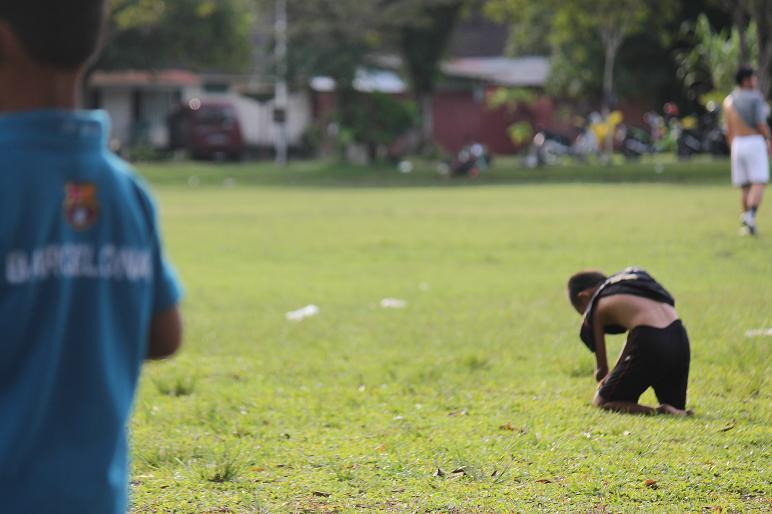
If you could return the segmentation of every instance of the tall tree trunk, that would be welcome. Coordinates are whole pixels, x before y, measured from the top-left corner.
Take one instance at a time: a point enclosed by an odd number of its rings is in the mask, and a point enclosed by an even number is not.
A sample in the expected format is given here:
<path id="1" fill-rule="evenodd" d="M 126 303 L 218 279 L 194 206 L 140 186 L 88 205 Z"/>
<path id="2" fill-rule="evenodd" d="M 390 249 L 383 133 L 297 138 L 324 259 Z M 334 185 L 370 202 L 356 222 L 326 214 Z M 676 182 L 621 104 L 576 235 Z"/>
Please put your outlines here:
<path id="1" fill-rule="evenodd" d="M 738 32 L 740 48 L 740 59 L 739 65 L 746 65 L 750 64 L 750 52 L 747 39 L 747 33 L 748 21 L 745 10 L 739 1 L 737 2 L 732 11 L 733 15 L 733 23 Z"/>
<path id="2" fill-rule="evenodd" d="M 749 5 L 752 16 L 757 25 L 757 32 L 759 53 L 758 72 L 760 89 L 769 100 L 772 96 L 772 0 L 750 0 Z"/>
<path id="3" fill-rule="evenodd" d="M 602 115 L 608 129 L 604 144 L 604 150 L 609 159 L 613 151 L 613 142 L 614 134 L 610 122 L 611 105 L 613 98 L 614 75 L 615 61 L 621 42 L 621 37 L 605 35 L 603 38 L 605 47 L 604 77 L 603 82 Z"/>
<path id="4" fill-rule="evenodd" d="M 427 150 L 429 146 L 434 140 L 434 100 L 432 92 L 420 92 L 418 95 L 418 100 L 421 117 L 421 142 L 422 150 Z"/>

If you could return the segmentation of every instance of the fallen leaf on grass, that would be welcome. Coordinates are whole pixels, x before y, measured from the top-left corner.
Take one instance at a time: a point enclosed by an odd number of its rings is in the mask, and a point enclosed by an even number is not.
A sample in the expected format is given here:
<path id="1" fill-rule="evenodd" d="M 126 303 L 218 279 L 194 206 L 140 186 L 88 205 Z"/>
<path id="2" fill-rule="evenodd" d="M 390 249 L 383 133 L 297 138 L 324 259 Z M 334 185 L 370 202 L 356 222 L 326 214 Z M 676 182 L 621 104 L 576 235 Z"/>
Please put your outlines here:
<path id="1" fill-rule="evenodd" d="M 536 481 L 537 483 L 548 484 L 552 483 L 552 480 L 548 479 L 537 479 Z"/>
<path id="2" fill-rule="evenodd" d="M 316 497 L 320 497 L 327 498 L 331 496 L 331 493 L 322 492 L 318 491 L 314 491 L 312 494 Z"/>
<path id="3" fill-rule="evenodd" d="M 251 471 L 257 473 L 264 472 L 265 470 L 265 468 L 261 467 L 255 467 L 251 468 Z"/>
<path id="4" fill-rule="evenodd" d="M 657 481 L 649 479 L 648 479 L 644 481 L 644 485 L 652 489 L 657 489 L 658 487 Z"/>
<path id="5" fill-rule="evenodd" d="M 445 476 L 445 472 L 440 468 L 437 468 L 432 475 L 434 477 L 443 477 Z"/>
<path id="6" fill-rule="evenodd" d="M 447 415 L 451 417 L 462 416 L 466 416 L 468 415 L 468 411 L 469 410 L 463 409 L 462 410 L 450 412 L 450 413 Z"/>
<path id="7" fill-rule="evenodd" d="M 733 423 L 731 423 L 719 429 L 719 432 L 727 432 L 735 428 L 736 425 Z"/>

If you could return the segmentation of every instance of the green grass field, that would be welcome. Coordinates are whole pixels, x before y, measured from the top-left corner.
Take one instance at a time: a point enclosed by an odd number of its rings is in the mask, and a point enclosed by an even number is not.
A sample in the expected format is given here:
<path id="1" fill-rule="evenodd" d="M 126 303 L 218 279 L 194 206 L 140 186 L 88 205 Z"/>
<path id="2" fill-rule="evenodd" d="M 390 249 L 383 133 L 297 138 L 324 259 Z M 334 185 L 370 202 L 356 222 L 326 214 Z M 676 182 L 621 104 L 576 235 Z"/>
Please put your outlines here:
<path id="1" fill-rule="evenodd" d="M 428 171 L 405 177 L 388 170 L 368 171 L 304 163 L 282 172 L 266 166 L 147 165 L 140 168 L 156 187 L 168 250 L 185 283 L 186 347 L 176 359 L 146 367 L 131 425 L 133 447 L 132 512 L 758 512 L 772 510 L 772 405 L 769 385 L 772 337 L 746 337 L 747 330 L 772 327 L 772 198 L 761 214 L 759 239 L 739 238 L 737 195 L 728 185 L 726 163 L 669 164 L 657 174 L 650 163 L 609 169 L 560 169 L 543 172 L 498 171 L 476 182 L 438 180 Z M 693 343 L 688 406 L 697 412 L 691 419 L 633 417 L 602 412 L 592 407 L 594 358 L 578 340 L 579 318 L 566 302 L 564 283 L 579 268 L 596 267 L 612 272 L 629 265 L 645 266 L 673 292 Z M 321 314 L 297 323 L 285 321 L 285 313 L 311 303 L 320 306 Z M 408 301 L 406 309 L 382 309 L 379 302 L 388 296 Z M 611 365 L 623 338 L 610 340 Z M 656 402 L 649 391 L 642 401 Z"/>

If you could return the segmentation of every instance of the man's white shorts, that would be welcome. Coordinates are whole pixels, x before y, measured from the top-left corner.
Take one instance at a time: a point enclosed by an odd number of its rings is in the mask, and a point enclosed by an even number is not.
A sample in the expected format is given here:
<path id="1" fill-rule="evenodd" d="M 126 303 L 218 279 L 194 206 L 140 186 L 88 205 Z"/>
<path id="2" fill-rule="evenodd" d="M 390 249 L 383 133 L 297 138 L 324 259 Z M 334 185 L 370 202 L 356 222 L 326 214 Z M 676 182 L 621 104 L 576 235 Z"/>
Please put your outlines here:
<path id="1" fill-rule="evenodd" d="M 733 139 L 731 151 L 732 175 L 732 184 L 738 187 L 746 186 L 752 184 L 765 184 L 769 182 L 769 161 L 766 141 L 762 135 L 751 135 L 749 136 L 738 136 Z"/>

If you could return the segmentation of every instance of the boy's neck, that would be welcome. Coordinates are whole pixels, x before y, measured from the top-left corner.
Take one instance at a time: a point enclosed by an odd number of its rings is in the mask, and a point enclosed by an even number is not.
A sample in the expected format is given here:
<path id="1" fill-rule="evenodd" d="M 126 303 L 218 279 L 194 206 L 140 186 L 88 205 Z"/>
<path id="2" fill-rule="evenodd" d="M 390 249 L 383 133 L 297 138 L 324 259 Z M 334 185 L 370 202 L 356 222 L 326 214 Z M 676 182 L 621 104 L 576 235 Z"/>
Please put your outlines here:
<path id="1" fill-rule="evenodd" d="M 16 70 L 0 67 L 0 113 L 11 113 L 38 110 L 75 110 L 81 106 L 81 71 L 63 71 L 44 68 L 30 67 L 24 70 Z"/>

